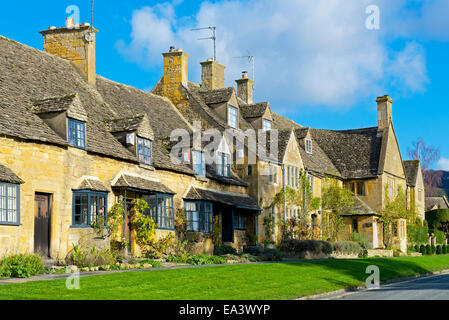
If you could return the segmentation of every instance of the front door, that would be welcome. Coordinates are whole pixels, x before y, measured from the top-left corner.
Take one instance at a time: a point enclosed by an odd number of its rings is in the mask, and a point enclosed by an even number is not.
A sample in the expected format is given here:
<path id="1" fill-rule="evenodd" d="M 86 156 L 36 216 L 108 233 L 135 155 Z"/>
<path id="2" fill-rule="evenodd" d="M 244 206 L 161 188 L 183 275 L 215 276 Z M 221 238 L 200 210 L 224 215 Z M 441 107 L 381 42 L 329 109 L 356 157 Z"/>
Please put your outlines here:
<path id="1" fill-rule="evenodd" d="M 234 242 L 234 238 L 233 217 L 233 212 L 224 210 L 222 217 L 222 241 L 225 242 Z"/>
<path id="2" fill-rule="evenodd" d="M 51 195 L 41 194 L 35 193 L 35 204 L 34 245 L 34 251 L 39 254 L 43 257 L 49 257 L 50 249 L 51 220 Z"/>

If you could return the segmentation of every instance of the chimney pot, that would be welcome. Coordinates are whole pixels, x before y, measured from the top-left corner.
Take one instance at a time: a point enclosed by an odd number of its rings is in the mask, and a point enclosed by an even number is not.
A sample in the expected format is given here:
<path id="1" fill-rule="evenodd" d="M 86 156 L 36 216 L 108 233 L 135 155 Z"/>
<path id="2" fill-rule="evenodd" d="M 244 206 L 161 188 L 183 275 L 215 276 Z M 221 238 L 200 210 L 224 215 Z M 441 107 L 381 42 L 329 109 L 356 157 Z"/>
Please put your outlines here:
<path id="1" fill-rule="evenodd" d="M 73 18 L 67 18 L 66 21 L 66 28 L 68 29 L 72 29 L 74 26 L 74 22 Z"/>
<path id="2" fill-rule="evenodd" d="M 242 74 L 242 79 L 248 79 L 248 72 L 247 71 L 243 71 Z"/>
<path id="3" fill-rule="evenodd" d="M 55 26 L 51 26 L 47 29 L 51 30 L 55 30 L 57 28 Z"/>
<path id="4" fill-rule="evenodd" d="M 170 46 L 169 52 L 174 52 L 175 51 L 175 47 L 174 46 Z"/>

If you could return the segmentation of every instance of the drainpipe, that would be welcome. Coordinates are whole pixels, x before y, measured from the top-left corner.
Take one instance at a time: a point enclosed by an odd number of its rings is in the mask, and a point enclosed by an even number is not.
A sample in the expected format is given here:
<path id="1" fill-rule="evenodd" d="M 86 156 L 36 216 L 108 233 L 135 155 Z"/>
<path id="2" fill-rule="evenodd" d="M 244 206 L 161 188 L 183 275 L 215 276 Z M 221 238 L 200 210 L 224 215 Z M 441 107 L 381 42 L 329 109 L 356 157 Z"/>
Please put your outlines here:
<path id="1" fill-rule="evenodd" d="M 303 203 L 304 207 L 304 211 L 305 211 L 307 204 L 307 192 L 306 187 L 308 182 L 307 179 L 308 181 L 309 172 L 307 169 L 305 172 L 305 179 L 306 177 L 304 184 L 304 192 L 303 190 L 304 194 L 303 196 L 304 200 Z"/>
<path id="2" fill-rule="evenodd" d="M 286 180 L 285 178 L 286 174 L 285 170 L 286 172 L 285 164 L 283 163 L 282 162 L 283 179 L 283 183 L 284 201 L 284 223 L 288 222 L 287 221 L 287 208 L 286 191 Z"/>

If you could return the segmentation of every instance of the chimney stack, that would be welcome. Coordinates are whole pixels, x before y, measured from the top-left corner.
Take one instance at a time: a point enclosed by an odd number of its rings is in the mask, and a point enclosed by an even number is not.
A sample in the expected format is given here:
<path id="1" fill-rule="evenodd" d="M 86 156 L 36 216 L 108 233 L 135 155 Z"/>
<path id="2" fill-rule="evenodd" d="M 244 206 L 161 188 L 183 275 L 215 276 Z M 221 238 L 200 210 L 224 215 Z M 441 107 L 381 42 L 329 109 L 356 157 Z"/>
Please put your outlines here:
<path id="1" fill-rule="evenodd" d="M 201 63 L 202 69 L 202 88 L 208 90 L 220 89 L 224 88 L 225 84 L 224 73 L 226 67 L 222 65 L 211 59 Z"/>
<path id="2" fill-rule="evenodd" d="M 81 25 L 74 23 L 72 18 L 67 18 L 65 27 L 59 28 L 51 27 L 47 30 L 39 32 L 43 35 L 43 43 L 44 51 L 64 59 L 70 60 L 79 70 L 83 76 L 87 79 L 89 83 L 95 85 L 96 81 L 96 70 L 95 66 L 96 60 L 95 54 L 96 44 L 96 36 L 97 30 L 91 27 L 89 23 L 84 23 Z"/>
<path id="3" fill-rule="evenodd" d="M 172 101 L 175 106 L 179 104 L 181 101 L 187 99 L 182 86 L 187 86 L 188 80 L 188 61 L 189 55 L 181 49 L 176 49 L 172 46 L 167 53 L 163 53 L 164 74 L 160 83 L 160 87 L 155 93 L 166 97 Z"/>
<path id="4" fill-rule="evenodd" d="M 378 126 L 379 130 L 386 128 L 388 128 L 392 122 L 392 108 L 393 100 L 387 95 L 379 97 L 376 100 L 377 104 L 378 116 Z"/>
<path id="5" fill-rule="evenodd" d="M 252 104 L 254 103 L 253 98 L 254 84 L 254 80 L 253 80 L 248 77 L 248 72 L 243 70 L 242 74 L 242 78 L 237 80 L 236 79 L 237 87 L 237 94 L 239 98 L 240 98 L 248 104 Z"/>

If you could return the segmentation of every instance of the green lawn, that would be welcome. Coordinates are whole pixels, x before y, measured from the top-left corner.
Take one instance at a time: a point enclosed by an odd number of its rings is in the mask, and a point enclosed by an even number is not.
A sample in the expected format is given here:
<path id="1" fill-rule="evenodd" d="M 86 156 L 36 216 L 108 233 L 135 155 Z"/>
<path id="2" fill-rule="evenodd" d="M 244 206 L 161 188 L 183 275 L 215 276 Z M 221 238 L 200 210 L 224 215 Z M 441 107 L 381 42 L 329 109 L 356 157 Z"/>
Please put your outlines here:
<path id="1" fill-rule="evenodd" d="M 29 282 L 24 284 L 0 285 L 0 300 L 9 299 L 161 299 L 184 299 L 188 300 L 203 299 L 218 299 L 222 300 L 243 299 L 289 299 L 351 287 L 363 285 L 367 276 L 365 272 L 367 265 L 377 265 L 380 269 L 381 280 L 385 280 L 442 270 L 449 269 L 449 256 L 406 257 L 389 259 L 383 258 L 344 260 L 331 260 L 284 263 L 240 265 L 184 269 L 162 270 L 118 273 L 96 276 L 82 277 L 80 281 L 80 290 L 67 290 L 65 284 L 65 279 L 46 281 Z"/>

